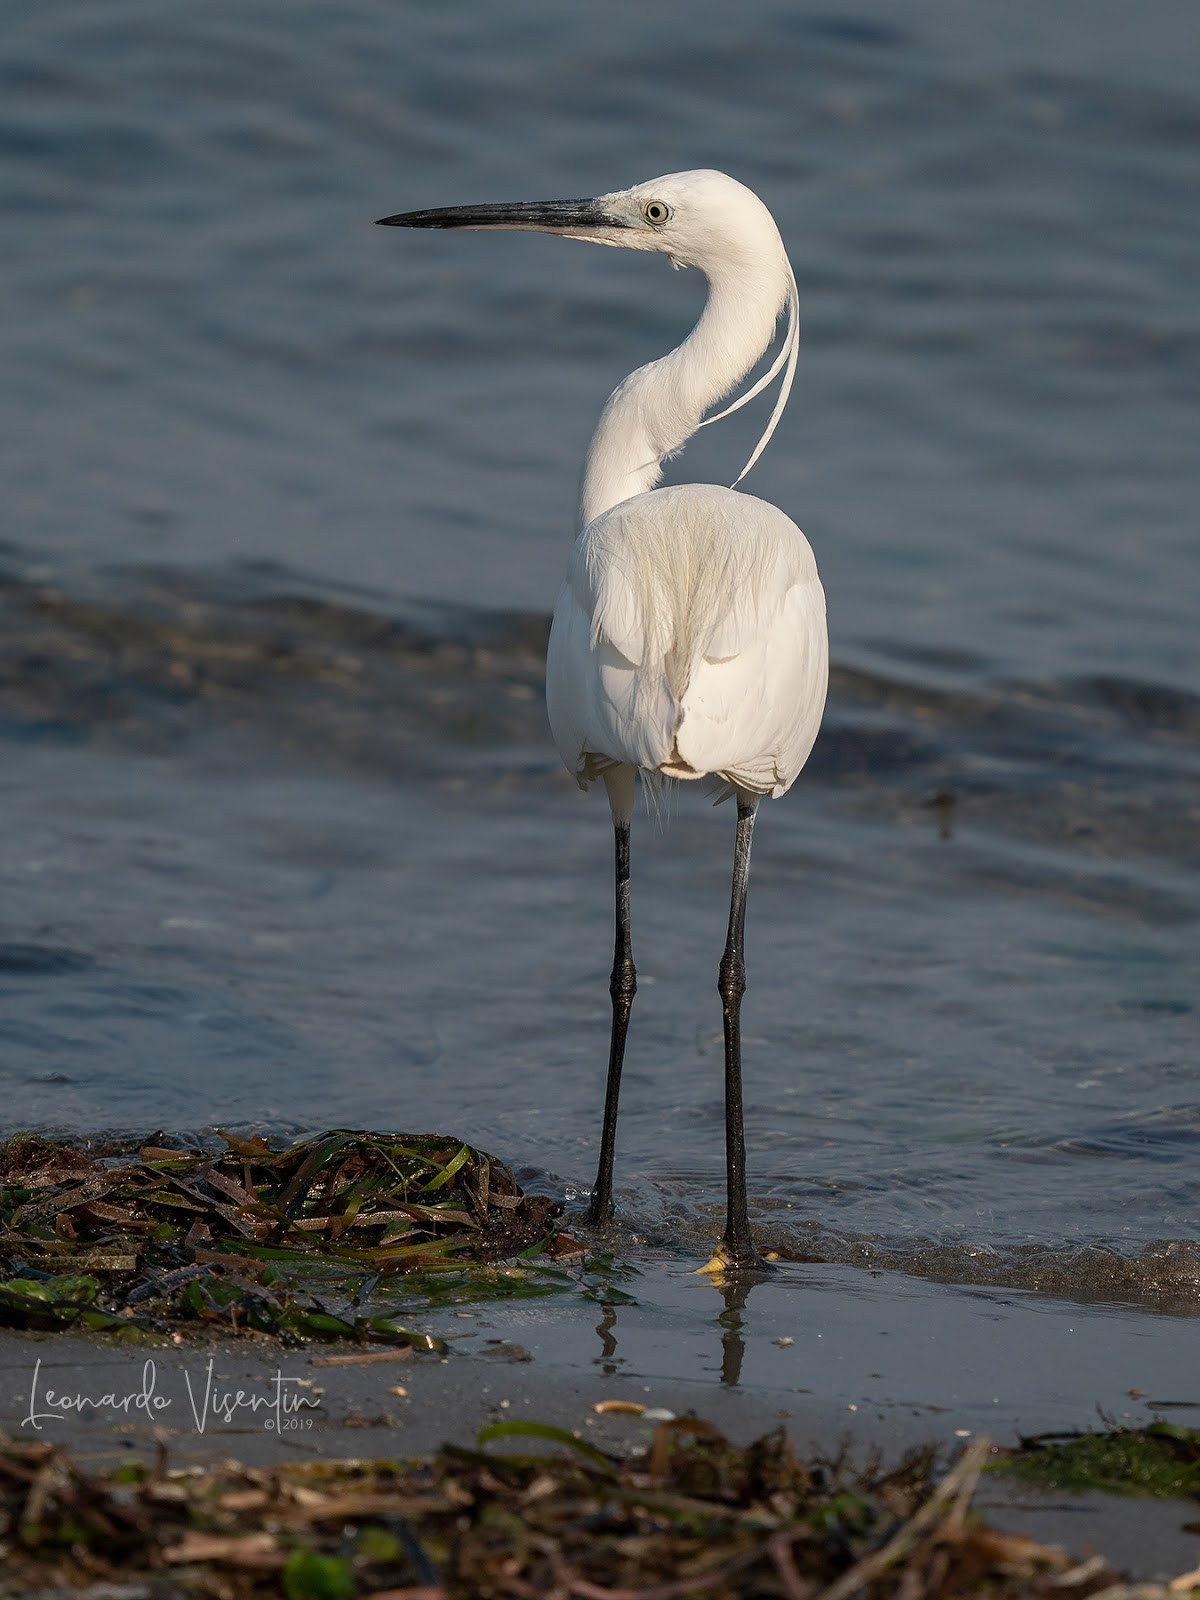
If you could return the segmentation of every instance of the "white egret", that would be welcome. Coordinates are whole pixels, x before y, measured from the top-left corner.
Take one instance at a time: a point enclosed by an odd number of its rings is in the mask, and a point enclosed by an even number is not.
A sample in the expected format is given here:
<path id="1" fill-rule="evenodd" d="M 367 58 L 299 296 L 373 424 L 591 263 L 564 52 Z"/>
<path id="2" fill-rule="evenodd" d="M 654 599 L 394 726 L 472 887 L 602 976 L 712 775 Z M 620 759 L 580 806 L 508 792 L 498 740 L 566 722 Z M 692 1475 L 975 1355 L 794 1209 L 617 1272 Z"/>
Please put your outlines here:
<path id="1" fill-rule="evenodd" d="M 721 797 L 736 796 L 737 816 L 730 917 L 718 983 L 724 1022 L 727 1179 L 727 1222 L 713 1265 L 749 1270 L 763 1265 L 752 1243 L 747 1205 L 740 1055 L 740 1004 L 745 989 L 744 922 L 753 827 L 760 797 L 782 795 L 796 779 L 812 748 L 824 709 L 829 666 L 824 597 L 810 545 L 788 516 L 762 500 L 714 484 L 656 488 L 663 463 L 701 426 L 735 410 L 780 377 L 780 391 L 766 429 L 737 482 L 754 465 L 779 420 L 790 391 L 799 340 L 797 289 L 774 218 L 753 191 L 718 171 L 676 173 L 593 199 L 462 206 L 404 213 L 380 221 L 406 227 L 520 229 L 665 254 L 675 266 L 696 266 L 708 279 L 708 298 L 697 326 L 676 350 L 630 374 L 608 399 L 589 449 L 582 482 L 577 535 L 554 614 L 546 669 L 550 728 L 562 759 L 581 787 L 600 777 L 607 790 L 615 831 L 616 926 L 610 1055 L 599 1167 L 589 1215 L 595 1223 L 611 1218 L 615 1134 L 624 1047 L 636 984 L 630 933 L 629 852 L 635 776 L 704 781 Z M 781 349 L 767 372 L 721 413 L 706 416 L 764 356 L 783 312 L 789 318 Z"/>

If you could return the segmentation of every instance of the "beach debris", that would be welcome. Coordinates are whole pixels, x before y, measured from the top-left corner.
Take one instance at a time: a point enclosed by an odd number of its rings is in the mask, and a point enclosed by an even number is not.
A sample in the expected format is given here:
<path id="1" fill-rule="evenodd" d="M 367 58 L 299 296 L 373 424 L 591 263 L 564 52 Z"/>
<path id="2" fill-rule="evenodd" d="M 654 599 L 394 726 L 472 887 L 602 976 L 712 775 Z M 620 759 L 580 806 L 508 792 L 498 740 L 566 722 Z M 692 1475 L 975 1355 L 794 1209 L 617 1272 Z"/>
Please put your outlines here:
<path id="1" fill-rule="evenodd" d="M 1055 1547 L 990 1526 L 970 1509 L 981 1471 L 997 1454 L 985 1438 L 972 1441 L 945 1470 L 930 1447 L 910 1453 L 892 1467 L 856 1466 L 847 1455 L 799 1457 L 781 1430 L 740 1448 L 699 1418 L 660 1424 L 648 1459 L 622 1461 L 564 1429 L 530 1421 L 501 1422 L 484 1429 L 473 1449 L 447 1446 L 426 1462 L 316 1459 L 258 1468 L 227 1459 L 184 1470 L 129 1461 L 113 1471 L 95 1472 L 45 1442 L 0 1441 L 0 1517 L 8 1531 L 0 1592 L 196 1596 L 257 1600 L 282 1593 L 291 1600 L 527 1600 L 532 1594 L 591 1600 L 726 1600 L 739 1596 L 804 1600 L 874 1599 L 1091 1600 L 1176 1600 L 1200 1583 L 1200 1573 L 1186 1573 L 1167 1584 L 1125 1584 L 1099 1555 L 1078 1562 Z"/>
<path id="2" fill-rule="evenodd" d="M 30 1329 L 83 1328 L 117 1333 L 190 1324 L 297 1339 L 377 1339 L 441 1352 L 443 1342 L 411 1328 L 400 1315 L 422 1294 L 439 1302 L 469 1280 L 472 1295 L 498 1297 L 553 1288 L 549 1278 L 530 1282 L 545 1265 L 582 1255 L 582 1247 L 558 1226 L 563 1206 L 548 1197 L 524 1194 L 507 1166 L 456 1138 L 334 1130 L 285 1145 L 222 1133 L 223 1149 L 171 1143 L 161 1134 L 139 1145 L 52 1140 L 35 1135 L 14 1135 L 0 1154 L 0 1324 Z"/>
<path id="3" fill-rule="evenodd" d="M 410 1359 L 413 1353 L 412 1345 L 393 1350 L 365 1351 L 342 1355 L 316 1356 L 311 1358 L 311 1365 L 318 1367 L 334 1367 L 359 1366 L 383 1363 L 392 1363 Z"/>

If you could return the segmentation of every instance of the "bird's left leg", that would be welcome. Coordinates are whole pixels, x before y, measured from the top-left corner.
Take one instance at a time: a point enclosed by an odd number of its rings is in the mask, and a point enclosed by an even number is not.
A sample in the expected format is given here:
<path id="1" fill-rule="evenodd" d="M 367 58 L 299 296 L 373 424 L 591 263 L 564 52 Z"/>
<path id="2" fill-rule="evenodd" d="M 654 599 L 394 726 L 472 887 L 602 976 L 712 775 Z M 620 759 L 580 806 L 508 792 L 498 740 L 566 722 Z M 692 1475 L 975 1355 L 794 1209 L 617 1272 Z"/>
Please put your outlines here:
<path id="1" fill-rule="evenodd" d="M 727 1221 L 713 1266 L 758 1270 L 766 1266 L 752 1244 L 748 1213 L 741 1071 L 740 1009 L 745 989 L 744 933 L 747 890 L 753 832 L 759 798 L 739 793 L 729 925 L 726 945 L 720 966 L 718 989 L 722 999 L 725 1052 L 725 1096 L 727 1176 Z"/>
<path id="2" fill-rule="evenodd" d="M 626 764 L 610 768 L 603 774 L 614 824 L 615 848 L 615 947 L 610 989 L 613 1010 L 609 1065 L 598 1171 L 587 1218 L 593 1225 L 611 1220 L 614 1210 L 612 1192 L 619 1091 L 625 1044 L 631 1008 L 636 988 L 636 974 L 632 957 L 630 919 L 630 831 L 634 789 L 634 769 Z"/>

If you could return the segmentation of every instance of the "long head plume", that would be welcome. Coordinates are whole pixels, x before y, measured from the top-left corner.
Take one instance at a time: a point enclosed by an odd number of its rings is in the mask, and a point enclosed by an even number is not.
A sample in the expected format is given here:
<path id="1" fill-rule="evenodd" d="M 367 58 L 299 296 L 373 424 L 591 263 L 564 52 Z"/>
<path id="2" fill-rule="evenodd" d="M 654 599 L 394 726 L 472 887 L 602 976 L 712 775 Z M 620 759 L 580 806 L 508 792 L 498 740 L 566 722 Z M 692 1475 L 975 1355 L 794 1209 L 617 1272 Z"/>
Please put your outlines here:
<path id="1" fill-rule="evenodd" d="M 786 365 L 776 402 L 766 427 L 748 460 L 730 487 L 736 487 L 756 464 L 771 439 L 790 397 L 798 358 L 800 336 L 799 297 L 794 273 L 789 260 L 787 264 L 788 284 L 787 309 L 787 324 L 780 348 L 767 371 L 746 391 L 728 406 L 704 419 L 699 426 L 704 427 L 728 417 L 755 398 L 772 383 Z"/>

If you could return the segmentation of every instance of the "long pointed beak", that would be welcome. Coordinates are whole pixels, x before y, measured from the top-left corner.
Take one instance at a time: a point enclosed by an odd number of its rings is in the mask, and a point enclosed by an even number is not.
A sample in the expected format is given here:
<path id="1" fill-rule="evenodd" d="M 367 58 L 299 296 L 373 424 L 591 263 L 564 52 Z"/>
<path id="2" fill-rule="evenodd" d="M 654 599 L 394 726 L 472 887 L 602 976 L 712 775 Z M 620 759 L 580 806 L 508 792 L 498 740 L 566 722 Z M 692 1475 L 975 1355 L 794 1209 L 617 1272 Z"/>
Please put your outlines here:
<path id="1" fill-rule="evenodd" d="M 533 201 L 471 205 L 412 211 L 378 219 L 381 225 L 421 228 L 460 229 L 496 228 L 586 236 L 601 229 L 610 229 L 629 225 L 606 211 L 595 198 L 559 201 Z"/>

